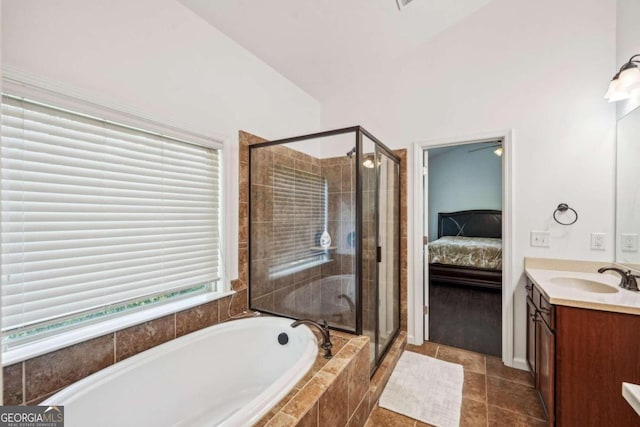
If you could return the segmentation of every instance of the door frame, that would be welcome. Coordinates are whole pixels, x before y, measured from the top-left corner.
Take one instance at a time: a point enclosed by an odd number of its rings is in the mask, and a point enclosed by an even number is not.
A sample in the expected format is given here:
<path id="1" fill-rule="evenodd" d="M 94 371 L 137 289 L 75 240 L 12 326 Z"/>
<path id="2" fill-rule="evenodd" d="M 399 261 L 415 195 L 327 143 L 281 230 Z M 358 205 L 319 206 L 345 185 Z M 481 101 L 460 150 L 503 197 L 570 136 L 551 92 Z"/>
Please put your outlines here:
<path id="1" fill-rule="evenodd" d="M 426 149 L 499 139 L 503 141 L 502 168 L 502 236 L 503 247 L 502 278 L 502 360 L 506 366 L 513 366 L 513 346 L 514 342 L 513 329 L 514 318 L 513 301 L 514 288 L 518 281 L 513 279 L 513 232 L 514 220 L 513 215 L 512 170 L 514 154 L 513 133 L 512 129 L 491 131 L 453 137 L 417 140 L 413 144 L 413 184 L 413 198 L 414 202 L 412 227 L 413 241 L 413 251 L 415 258 L 413 265 L 413 292 L 409 291 L 409 316 L 413 321 L 414 330 L 409 334 L 412 338 L 412 344 L 421 345 L 424 341 L 425 332 L 424 317 L 424 271 L 423 242 L 424 230 L 423 226 L 424 210 L 423 169 L 423 153 Z"/>

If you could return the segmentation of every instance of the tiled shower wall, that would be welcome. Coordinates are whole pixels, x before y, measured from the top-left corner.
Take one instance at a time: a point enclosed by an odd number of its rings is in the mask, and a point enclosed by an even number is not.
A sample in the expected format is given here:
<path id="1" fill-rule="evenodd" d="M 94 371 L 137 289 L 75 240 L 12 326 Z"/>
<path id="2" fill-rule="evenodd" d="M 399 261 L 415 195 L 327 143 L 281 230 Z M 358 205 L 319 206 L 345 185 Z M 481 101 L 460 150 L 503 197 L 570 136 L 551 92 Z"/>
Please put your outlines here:
<path id="1" fill-rule="evenodd" d="M 250 214 L 252 239 L 251 256 L 252 308 L 296 317 L 328 320 L 332 326 L 355 330 L 355 281 L 353 277 L 355 266 L 355 233 L 354 160 L 346 156 L 324 159 L 319 159 L 288 147 L 278 145 L 249 150 L 252 162 L 251 191 L 252 210 Z M 321 264 L 275 278 L 270 273 L 270 269 L 283 263 L 293 252 L 299 259 L 308 254 L 310 248 L 319 246 L 319 237 L 325 227 L 332 238 L 331 247 L 325 251 L 315 249 L 318 254 L 326 254 L 327 259 Z"/>
<path id="2" fill-rule="evenodd" d="M 251 150 L 252 161 L 251 192 L 251 252 L 252 256 L 251 273 L 252 288 L 251 293 L 253 308 L 297 317 L 305 317 L 305 313 L 310 312 L 312 303 L 319 300 L 314 284 L 320 280 L 321 269 L 319 265 L 274 278 L 270 270 L 279 265 L 291 261 L 293 254 L 309 254 L 312 247 L 319 245 L 319 235 L 324 230 L 325 212 L 324 181 L 321 175 L 320 161 L 316 158 L 283 146 L 271 146 Z"/>
<path id="3" fill-rule="evenodd" d="M 334 324 L 339 327 L 355 330 L 355 244 L 355 157 L 351 158 L 346 156 L 321 159 L 321 169 L 323 177 L 327 179 L 328 211 L 328 231 L 332 239 L 332 248 L 329 252 L 332 262 L 322 265 L 323 293 L 321 290 L 321 303 L 323 311 L 327 313 L 333 313 Z"/>
<path id="4" fill-rule="evenodd" d="M 330 252 L 330 258 L 334 261 L 321 266 L 321 279 L 329 276 L 354 274 L 355 268 L 354 255 L 341 248 L 347 241 L 343 231 L 349 229 L 350 221 L 346 218 L 353 218 L 353 213 L 355 209 L 355 170 L 352 170 L 353 163 L 348 156 L 320 159 L 321 175 L 327 179 L 329 195 L 329 232 L 333 240 L 332 245 L 336 245 L 338 249 Z M 408 307 L 407 298 L 408 273 L 407 246 L 407 149 L 393 150 L 401 158 L 400 190 L 400 329 L 406 332 Z M 249 193 L 248 182 L 248 160 L 249 154 L 248 145 L 266 141 L 251 134 L 240 131 L 241 168 L 246 170 L 241 176 L 240 186 L 241 200 L 240 206 L 241 212 L 241 225 L 244 218 L 248 218 L 248 204 L 243 202 L 242 194 L 246 196 L 247 202 Z M 373 283 L 371 278 L 364 277 L 365 294 L 363 300 L 365 306 L 371 307 L 376 303 L 374 299 L 368 297 L 373 295 Z M 241 227 L 240 234 L 241 239 L 240 260 L 249 255 L 242 248 L 242 239 L 248 237 L 248 230 Z M 241 270 L 240 275 L 241 280 L 247 281 L 246 273 Z M 315 279 L 317 275 L 315 269 L 307 274 Z M 261 286 L 252 280 L 252 293 L 256 286 Z M 312 298 L 319 298 L 320 294 L 310 294 Z M 376 256 L 372 252 L 368 258 L 372 259 Z M 301 293 L 306 300 L 308 294 Z M 350 196 L 351 201 L 349 206 L 347 200 Z M 363 196 L 363 204 L 368 200 Z M 240 265 L 248 268 L 246 263 Z M 374 319 L 373 315 L 365 317 Z M 339 222 L 332 218 L 340 218 Z M 341 212 L 338 216 L 336 211 Z M 370 179 L 374 177 L 372 173 Z"/>
<path id="5" fill-rule="evenodd" d="M 408 230 L 407 219 L 407 150 L 405 149 L 394 150 L 395 154 L 399 156 L 401 161 L 400 166 L 400 234 L 400 329 L 405 332 L 407 331 L 408 310 L 407 290 L 408 282 L 408 238 L 407 234 Z M 419 262 L 417 259 L 415 262 Z"/>

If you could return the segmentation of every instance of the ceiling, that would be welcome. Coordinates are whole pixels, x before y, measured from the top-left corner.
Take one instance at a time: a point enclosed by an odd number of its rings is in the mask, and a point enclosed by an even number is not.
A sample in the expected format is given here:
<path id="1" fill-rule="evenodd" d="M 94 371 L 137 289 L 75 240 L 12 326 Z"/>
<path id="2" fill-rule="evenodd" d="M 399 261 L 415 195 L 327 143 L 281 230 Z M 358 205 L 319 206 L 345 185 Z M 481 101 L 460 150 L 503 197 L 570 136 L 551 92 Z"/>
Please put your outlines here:
<path id="1" fill-rule="evenodd" d="M 177 0 L 255 55 L 319 101 L 325 100 L 362 75 L 404 56 L 448 27 L 473 13 L 492 0 L 414 0 L 399 11 L 395 0 Z"/>

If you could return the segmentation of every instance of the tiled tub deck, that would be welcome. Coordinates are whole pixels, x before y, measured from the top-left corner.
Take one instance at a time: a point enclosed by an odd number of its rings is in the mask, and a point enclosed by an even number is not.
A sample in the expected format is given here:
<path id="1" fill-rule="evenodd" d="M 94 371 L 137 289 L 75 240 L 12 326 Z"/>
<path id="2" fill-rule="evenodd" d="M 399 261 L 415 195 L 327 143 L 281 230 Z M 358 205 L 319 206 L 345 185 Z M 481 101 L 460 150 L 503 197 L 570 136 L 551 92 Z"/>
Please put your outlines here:
<path id="1" fill-rule="evenodd" d="M 288 395 L 284 398 L 266 415 L 256 424 L 257 426 L 278 427 L 298 426 L 305 427 L 343 426 L 360 427 L 364 425 L 371 411 L 375 406 L 406 343 L 406 334 L 401 331 L 374 376 L 370 379 L 369 338 L 365 336 L 356 336 L 332 331 L 334 357 L 328 361 L 319 354 L 313 366 Z"/>

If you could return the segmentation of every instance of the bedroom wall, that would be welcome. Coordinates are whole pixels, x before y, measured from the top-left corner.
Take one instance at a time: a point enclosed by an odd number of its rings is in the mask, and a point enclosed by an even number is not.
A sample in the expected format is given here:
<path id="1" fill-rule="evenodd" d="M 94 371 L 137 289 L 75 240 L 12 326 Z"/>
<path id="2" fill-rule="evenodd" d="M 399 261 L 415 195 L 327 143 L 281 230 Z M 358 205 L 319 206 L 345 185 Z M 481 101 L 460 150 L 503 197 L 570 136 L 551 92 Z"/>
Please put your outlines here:
<path id="1" fill-rule="evenodd" d="M 513 275 L 506 280 L 506 291 L 513 303 L 505 308 L 514 318 L 514 355 L 517 365 L 524 368 L 525 346 L 525 306 L 523 262 L 525 256 L 611 261 L 613 244 L 604 251 L 591 251 L 589 245 L 590 232 L 606 232 L 610 243 L 614 229 L 614 141 L 615 107 L 603 101 L 603 95 L 615 70 L 616 0 L 567 0 L 561 1 L 495 0 L 407 55 L 344 89 L 325 103 L 323 111 L 323 127 L 330 128 L 356 123 L 362 125 L 391 147 L 408 147 L 412 156 L 414 142 L 466 136 L 484 132 L 513 129 Z M 561 202 L 568 203 L 580 213 L 580 220 L 572 227 L 560 227 L 553 222 L 552 211 Z M 529 245 L 530 230 L 550 230 L 551 248 L 534 248 Z M 413 262 L 422 262 L 413 252 L 413 243 L 409 241 L 409 271 L 413 271 Z M 409 161 L 409 195 L 415 186 L 412 157 Z M 414 331 L 420 316 L 415 314 L 410 319 L 410 334 Z M 414 201 L 409 197 L 409 223 L 413 224 Z M 409 336 L 413 343 L 422 337 Z M 423 283 L 413 283 L 414 289 Z"/>
<path id="2" fill-rule="evenodd" d="M 493 149 L 487 148 L 491 144 L 466 144 L 457 148 L 433 149 L 428 151 L 428 205 L 429 225 L 428 236 L 430 241 L 437 239 L 438 212 L 450 212 L 473 209 L 502 209 L 502 177 L 501 158 L 493 153 Z M 478 151 L 469 152 L 479 148 L 486 148 Z"/>
<path id="3" fill-rule="evenodd" d="M 318 130 L 321 106 L 317 101 L 253 55 L 175 0 L 117 0 L 106 2 L 98 0 L 63 0 L 51 1 L 29 0 L 3 0 L 2 5 L 2 34 L 3 68 L 62 92 L 89 98 L 99 103 L 150 117 L 156 121 L 225 140 L 225 214 L 227 279 L 237 278 L 238 192 L 238 130 L 243 129 L 270 139 L 291 136 Z"/>

